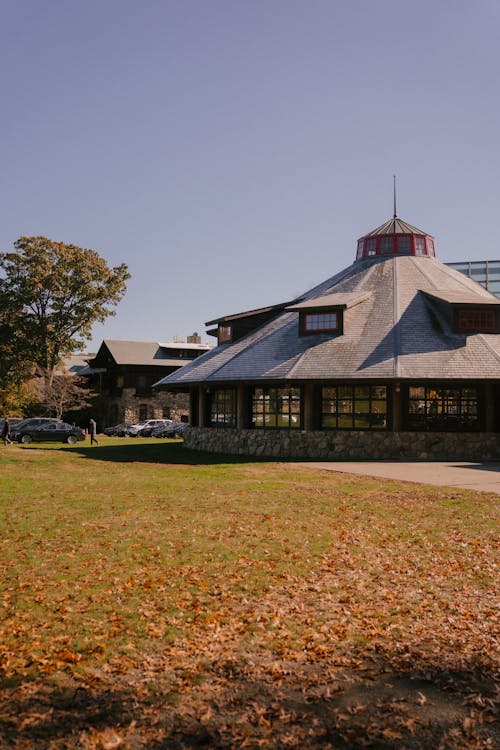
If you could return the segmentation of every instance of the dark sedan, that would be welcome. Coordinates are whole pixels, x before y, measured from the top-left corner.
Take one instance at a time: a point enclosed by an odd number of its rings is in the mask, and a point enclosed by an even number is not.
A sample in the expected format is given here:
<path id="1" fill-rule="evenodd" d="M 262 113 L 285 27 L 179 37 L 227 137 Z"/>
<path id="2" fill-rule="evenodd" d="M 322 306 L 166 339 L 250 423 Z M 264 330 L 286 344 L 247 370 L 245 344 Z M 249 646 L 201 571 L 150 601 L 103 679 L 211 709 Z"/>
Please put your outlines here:
<path id="1" fill-rule="evenodd" d="M 189 425 L 188 423 L 184 422 L 172 422 L 171 424 L 164 427 L 160 427 L 153 430 L 151 434 L 153 437 L 164 438 L 172 438 L 181 437 L 184 431 Z"/>
<path id="2" fill-rule="evenodd" d="M 43 425 L 24 429 L 19 441 L 25 444 L 33 442 L 64 442 L 69 444 L 73 444 L 79 441 L 85 440 L 85 434 L 82 429 L 61 421 L 56 421 Z"/>

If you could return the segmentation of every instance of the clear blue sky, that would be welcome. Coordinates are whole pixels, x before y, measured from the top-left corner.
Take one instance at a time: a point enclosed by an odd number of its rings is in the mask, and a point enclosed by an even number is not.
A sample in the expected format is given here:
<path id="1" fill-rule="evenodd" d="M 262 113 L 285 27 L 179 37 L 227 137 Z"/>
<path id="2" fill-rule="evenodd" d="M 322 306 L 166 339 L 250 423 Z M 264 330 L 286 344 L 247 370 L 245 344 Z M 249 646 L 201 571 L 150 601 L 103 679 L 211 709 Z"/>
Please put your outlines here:
<path id="1" fill-rule="evenodd" d="M 287 300 L 352 263 L 357 239 L 392 216 L 392 174 L 398 175 L 398 215 L 435 236 L 439 260 L 500 258 L 500 236 L 497 228 L 500 199 L 500 2 L 494 0 L 235 0 L 0 0 L 0 51 L 1 91 L 0 248 L 8 251 L 20 235 L 41 235 L 97 250 L 112 265 L 127 262 L 133 278 L 114 318 L 95 328 L 91 351 L 105 338 L 164 341 L 197 330 L 204 335 L 204 322 L 222 315 Z"/>

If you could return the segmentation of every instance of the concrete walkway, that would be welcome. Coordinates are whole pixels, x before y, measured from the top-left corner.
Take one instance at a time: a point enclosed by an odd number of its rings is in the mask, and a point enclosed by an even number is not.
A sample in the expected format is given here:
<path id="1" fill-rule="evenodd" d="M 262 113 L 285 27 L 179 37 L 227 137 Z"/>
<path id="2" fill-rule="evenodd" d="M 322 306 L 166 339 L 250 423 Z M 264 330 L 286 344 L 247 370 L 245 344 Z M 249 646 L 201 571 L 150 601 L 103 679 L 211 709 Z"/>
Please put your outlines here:
<path id="1" fill-rule="evenodd" d="M 500 494 L 500 462 L 460 462 L 388 461 L 378 462 L 302 462 L 298 465 L 306 468 L 342 472 L 379 478 L 383 478 L 442 486 L 462 488 Z"/>

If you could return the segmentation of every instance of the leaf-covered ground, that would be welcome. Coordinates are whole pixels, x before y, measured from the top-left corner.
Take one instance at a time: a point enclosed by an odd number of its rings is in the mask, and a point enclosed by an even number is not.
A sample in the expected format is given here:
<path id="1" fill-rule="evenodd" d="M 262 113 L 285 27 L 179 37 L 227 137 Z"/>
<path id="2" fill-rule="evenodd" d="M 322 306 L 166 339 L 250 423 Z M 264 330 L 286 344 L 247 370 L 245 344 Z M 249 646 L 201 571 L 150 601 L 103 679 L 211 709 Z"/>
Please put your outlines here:
<path id="1" fill-rule="evenodd" d="M 0 450 L 1 587 L 0 596 L 0 747 L 17 749 L 84 750 L 195 748 L 499 748 L 498 723 L 498 496 L 338 475 L 279 463 L 230 461 L 186 451 L 177 442 L 109 440 L 94 447 L 11 447 Z"/>

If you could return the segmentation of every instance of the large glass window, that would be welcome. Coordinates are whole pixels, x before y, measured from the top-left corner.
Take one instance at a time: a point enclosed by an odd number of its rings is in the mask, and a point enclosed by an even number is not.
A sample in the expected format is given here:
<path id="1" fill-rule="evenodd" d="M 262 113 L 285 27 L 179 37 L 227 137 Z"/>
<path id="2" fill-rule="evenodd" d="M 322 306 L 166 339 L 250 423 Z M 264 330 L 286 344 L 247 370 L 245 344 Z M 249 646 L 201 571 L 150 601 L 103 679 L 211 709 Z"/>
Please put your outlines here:
<path id="1" fill-rule="evenodd" d="M 387 425 L 387 390 L 385 386 L 365 385 L 354 386 L 350 385 L 322 387 L 322 403 L 321 424 L 322 428 L 367 430 L 372 429 L 385 429 Z"/>
<path id="2" fill-rule="evenodd" d="M 236 401 L 234 389 L 215 389 L 210 396 L 210 408 L 209 421 L 211 426 L 216 427 L 236 427 Z"/>
<path id="3" fill-rule="evenodd" d="M 479 429 L 478 402 L 478 388 L 471 387 L 410 386 L 408 392 L 407 428 L 411 430 L 421 430 L 454 431 Z"/>
<path id="4" fill-rule="evenodd" d="M 255 428 L 301 428 L 301 396 L 300 389 L 296 387 L 284 387 L 280 388 L 270 387 L 255 387 L 252 398 L 252 423 Z"/>

